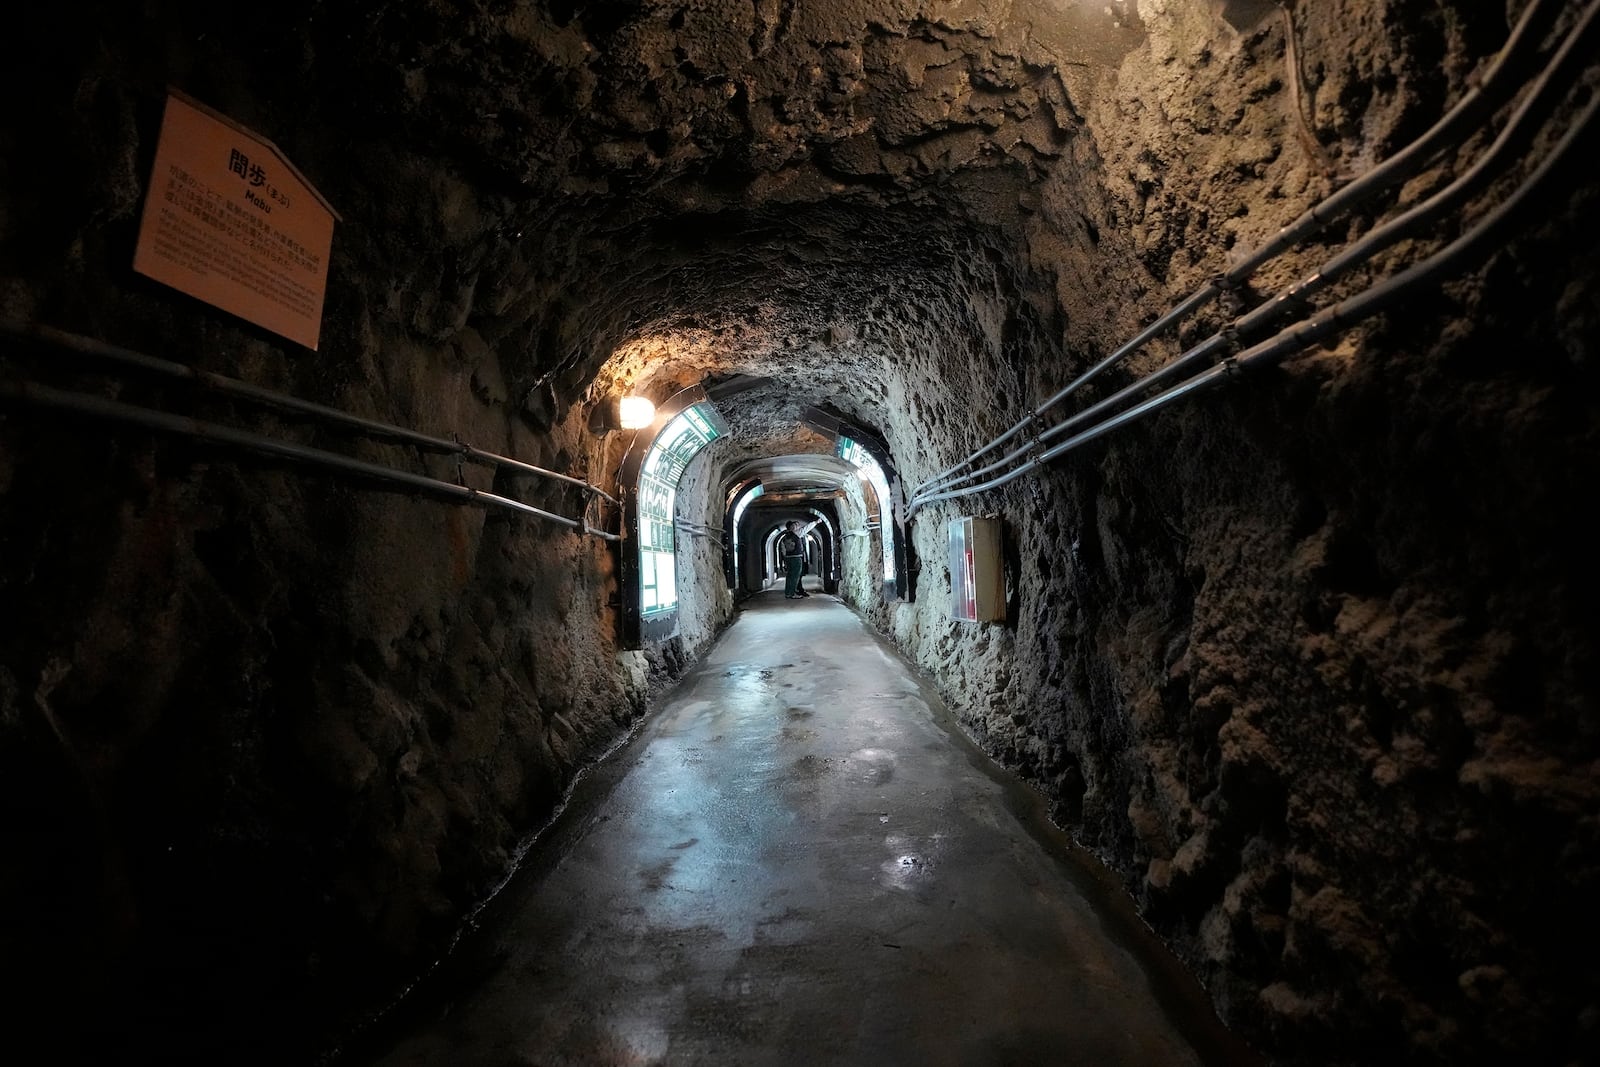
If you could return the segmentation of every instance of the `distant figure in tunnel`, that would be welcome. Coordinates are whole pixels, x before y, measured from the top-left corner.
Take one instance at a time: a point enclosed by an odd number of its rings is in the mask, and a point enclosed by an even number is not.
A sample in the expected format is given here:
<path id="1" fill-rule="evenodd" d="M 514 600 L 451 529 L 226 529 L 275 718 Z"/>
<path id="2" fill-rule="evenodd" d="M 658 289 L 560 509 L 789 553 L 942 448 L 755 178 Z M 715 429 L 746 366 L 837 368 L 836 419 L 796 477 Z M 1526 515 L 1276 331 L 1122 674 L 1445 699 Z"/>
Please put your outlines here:
<path id="1" fill-rule="evenodd" d="M 785 532 L 778 539 L 778 553 L 784 562 L 786 575 L 785 597 L 791 599 L 809 597 L 802 584 L 802 572 L 805 560 L 804 537 L 820 520 L 803 525 L 797 520 L 788 521 Z"/>

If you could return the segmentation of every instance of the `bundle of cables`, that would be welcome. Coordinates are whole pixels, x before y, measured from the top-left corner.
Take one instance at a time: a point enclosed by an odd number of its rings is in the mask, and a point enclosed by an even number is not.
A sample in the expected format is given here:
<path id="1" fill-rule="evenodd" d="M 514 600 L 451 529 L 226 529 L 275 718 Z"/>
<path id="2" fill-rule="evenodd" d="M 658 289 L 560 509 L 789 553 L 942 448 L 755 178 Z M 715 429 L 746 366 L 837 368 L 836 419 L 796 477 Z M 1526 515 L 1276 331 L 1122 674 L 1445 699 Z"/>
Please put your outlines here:
<path id="1" fill-rule="evenodd" d="M 229 377 L 37 323 L 0 322 L 0 338 L 20 347 L 41 346 L 151 377 L 177 380 L 226 399 L 268 409 L 300 421 L 312 422 L 356 436 L 409 446 L 420 452 L 455 456 L 458 465 L 454 482 L 251 431 L 89 393 L 62 389 L 28 380 L 0 380 L 0 400 L 101 419 L 224 447 L 235 448 L 451 502 L 551 522 L 610 542 L 623 539 L 590 521 L 591 511 L 600 500 L 620 508 L 618 498 L 585 481 L 473 446 L 458 439 L 447 439 L 367 418 Z M 534 476 L 576 487 L 583 493 L 583 511 L 578 517 L 563 516 L 516 499 L 468 485 L 462 469 L 463 463 L 473 463 L 510 477 Z"/>
<path id="2" fill-rule="evenodd" d="M 1276 363 L 1393 306 L 1406 294 L 1461 272 L 1507 231 L 1518 212 L 1539 193 L 1594 120 L 1600 93 L 1590 91 L 1553 145 L 1507 196 L 1462 234 L 1433 254 L 1333 305 L 1308 313 L 1312 299 L 1345 274 L 1464 203 L 1525 152 L 1539 129 L 1582 82 L 1583 69 L 1593 64 L 1600 0 L 1591 3 L 1547 56 L 1543 68 L 1531 79 L 1492 143 L 1453 182 L 1364 235 L 1310 273 L 1158 368 L 1082 410 L 1047 426 L 1045 417 L 1090 382 L 1225 293 L 1234 292 L 1261 267 L 1360 204 L 1407 179 L 1481 127 L 1492 114 L 1517 98 L 1518 73 L 1536 66 L 1542 41 L 1562 6 L 1560 0 L 1537 0 L 1529 5 L 1480 81 L 1444 116 L 1415 141 L 1304 213 L 1260 248 L 1240 258 L 1138 334 L 1033 409 L 1007 431 L 920 485 L 909 496 L 906 518 L 925 506 L 998 488 L 1056 458 L 1189 395 L 1216 385 L 1242 369 Z M 1246 348 L 1244 341 L 1293 313 L 1298 320 Z M 985 463 L 986 458 L 1019 440 L 1007 453 Z"/>

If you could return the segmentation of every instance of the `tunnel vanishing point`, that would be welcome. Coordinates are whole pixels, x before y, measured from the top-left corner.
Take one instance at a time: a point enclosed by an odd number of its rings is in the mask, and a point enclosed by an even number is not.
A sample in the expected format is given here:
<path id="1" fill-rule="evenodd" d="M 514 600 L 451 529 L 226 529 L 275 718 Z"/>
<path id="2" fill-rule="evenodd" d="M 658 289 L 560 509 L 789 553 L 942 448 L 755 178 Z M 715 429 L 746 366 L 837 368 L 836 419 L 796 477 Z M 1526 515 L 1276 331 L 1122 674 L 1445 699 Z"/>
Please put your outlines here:
<path id="1" fill-rule="evenodd" d="M 812 578 L 898 647 L 992 758 L 1027 782 L 1200 984 L 1226 1026 L 1273 1064 L 1587 1065 L 1600 1053 L 1600 737 L 1595 539 L 1584 501 L 1600 484 L 1600 182 L 1595 181 L 1596 4 L 1402 0 L 486 0 L 261 4 L 66 2 L 16 8 L 7 18 L 0 176 L 0 943 L 7 1063 L 307 1064 L 423 974 L 538 840 L 582 770 L 602 762 L 780 571 L 771 541 L 787 520 L 811 521 Z M 271 141 L 337 213 L 314 348 L 133 269 L 144 212 L 172 184 L 152 169 L 174 92 Z M 995 604 L 961 619 L 966 578 L 951 523 L 994 534 Z M 614 408 L 627 395 L 655 404 L 649 426 L 620 428 Z"/>

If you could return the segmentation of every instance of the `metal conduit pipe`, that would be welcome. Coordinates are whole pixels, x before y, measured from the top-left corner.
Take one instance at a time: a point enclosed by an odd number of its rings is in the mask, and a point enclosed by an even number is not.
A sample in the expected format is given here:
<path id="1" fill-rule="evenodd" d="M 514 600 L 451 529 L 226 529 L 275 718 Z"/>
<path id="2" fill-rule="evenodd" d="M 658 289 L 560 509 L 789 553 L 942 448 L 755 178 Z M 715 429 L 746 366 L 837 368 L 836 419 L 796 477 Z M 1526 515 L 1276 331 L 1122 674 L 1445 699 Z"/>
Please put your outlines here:
<path id="1" fill-rule="evenodd" d="M 586 520 L 567 518 L 500 495 L 233 428 L 103 398 L 23 381 L 0 381 L 0 400 L 22 402 L 30 405 L 81 414 L 255 452 L 401 486 L 459 503 L 500 509 L 553 522 L 610 541 L 621 541 L 621 536 L 591 527 Z"/>
<path id="2" fill-rule="evenodd" d="M 1541 109 L 1554 105 L 1552 89 L 1574 63 L 1589 57 L 1584 48 L 1587 38 L 1600 22 L 1600 2 L 1589 5 L 1533 84 L 1533 88 L 1512 113 L 1498 136 L 1470 168 L 1433 196 L 1367 234 L 1312 273 L 1282 291 L 1277 296 L 1238 319 L 1229 328 L 1241 334 L 1255 331 L 1291 307 L 1317 294 L 1352 267 L 1358 265 L 1460 203 L 1485 184 L 1510 149 L 1526 143 Z"/>
<path id="3" fill-rule="evenodd" d="M 0 320 L 0 333 L 14 340 L 41 343 L 153 375 L 194 382 L 205 388 L 243 400 L 437 452 L 460 455 L 474 461 L 566 483 L 620 506 L 620 500 L 583 480 L 480 449 L 463 442 L 444 439 L 356 415 L 232 378 L 41 324 Z"/>
<path id="4" fill-rule="evenodd" d="M 1595 2 L 1584 12 L 1493 143 L 1467 171 L 1434 196 L 1368 234 L 1309 275 L 1237 319 L 1165 367 L 1036 435 L 1025 448 L 1016 449 L 989 465 L 946 481 L 941 490 L 976 479 L 1002 469 L 1038 445 L 1121 404 L 1142 390 L 1172 377 L 1177 370 L 1190 366 L 1232 343 L 1234 336 L 1253 333 L 1326 288 L 1341 275 L 1460 203 L 1485 182 L 1510 148 L 1524 138 L 1541 109 L 1553 104 L 1551 90 L 1573 62 L 1584 57 L 1585 38 L 1600 24 L 1600 2 Z M 925 497 L 913 495 L 913 506 L 925 503 Z"/>
<path id="5" fill-rule="evenodd" d="M 908 511 L 913 512 L 936 500 L 950 499 L 950 491 L 958 489 L 958 484 L 1001 470 L 1029 452 L 1038 444 L 1115 408 L 1151 386 L 1175 376 L 1179 370 L 1192 366 L 1226 346 L 1225 334 L 1217 333 L 1169 364 L 1136 381 L 1085 409 L 1076 413 L 1032 439 L 1027 446 L 1014 450 L 995 462 L 952 481 L 936 495 L 912 498 Z M 984 487 L 994 484 L 985 482 Z"/>
<path id="6" fill-rule="evenodd" d="M 1440 252 L 1310 318 L 1282 330 L 1278 334 L 1240 353 L 1233 361 L 1242 367 L 1273 364 L 1388 308 L 1411 289 L 1450 275 L 1480 252 L 1483 246 L 1499 238 L 1514 216 L 1541 187 L 1600 114 L 1600 90 L 1595 91 L 1552 150 L 1519 187 L 1472 228 Z"/>
<path id="7" fill-rule="evenodd" d="M 1196 376 L 1037 455 L 1024 464 L 999 477 L 983 482 L 937 493 L 917 502 L 908 509 L 908 515 L 926 506 L 946 500 L 960 498 L 1005 485 L 1051 460 L 1120 426 L 1129 423 L 1146 414 L 1204 386 L 1213 377 L 1219 377 L 1228 373 L 1235 361 L 1231 359 L 1214 366 Z"/>
<path id="8" fill-rule="evenodd" d="M 1514 216 L 1542 186 L 1600 113 L 1600 91 L 1592 95 L 1558 142 L 1522 184 L 1469 231 L 1432 256 L 1338 304 L 1313 316 L 1165 391 L 1045 451 L 1009 473 L 984 483 L 936 494 L 916 503 L 913 509 L 1003 486 L 1045 463 L 1178 400 L 1230 378 L 1241 369 L 1274 364 L 1360 322 L 1392 305 L 1410 290 L 1444 278 L 1482 251 L 1482 247 L 1498 237 Z"/>
<path id="9" fill-rule="evenodd" d="M 1465 137 L 1467 131 L 1512 96 L 1512 77 L 1531 57 L 1542 33 L 1562 5 L 1560 0 L 1536 0 L 1525 9 L 1506 42 L 1485 73 L 1440 120 L 1410 144 L 1302 214 L 1259 248 L 1243 257 L 1034 409 L 1014 426 L 952 466 L 932 476 L 914 491 L 912 499 L 957 480 L 951 477 L 1026 429 L 1037 419 L 1107 369 L 1135 353 L 1156 336 L 1187 318 L 1225 291 L 1235 288 L 1263 265 L 1368 198 L 1411 176 L 1431 158 Z"/>
<path id="10" fill-rule="evenodd" d="M 674 528 L 683 531 L 691 536 L 708 538 L 720 547 L 722 546 L 721 533 L 721 528 L 685 520 L 674 520 Z"/>
<path id="11" fill-rule="evenodd" d="M 971 475 L 960 475 L 961 470 L 1019 434 L 1072 393 L 1105 370 L 1137 351 L 1155 337 L 1216 297 L 1221 291 L 1212 281 L 1208 283 L 1148 326 L 1132 339 L 1083 373 L 1054 395 L 1036 407 L 1025 417 L 999 436 L 967 456 L 962 461 L 929 479 L 914 491 L 913 497 Z"/>
<path id="12" fill-rule="evenodd" d="M 1564 0 L 1536 0 L 1526 8 L 1508 38 L 1483 75 L 1435 125 L 1404 148 L 1308 210 L 1261 247 L 1241 259 L 1222 276 L 1237 285 L 1267 261 L 1293 246 L 1373 193 L 1410 177 L 1440 152 L 1457 143 L 1514 95 L 1513 77 L 1535 54 L 1542 35 L 1564 5 Z"/>

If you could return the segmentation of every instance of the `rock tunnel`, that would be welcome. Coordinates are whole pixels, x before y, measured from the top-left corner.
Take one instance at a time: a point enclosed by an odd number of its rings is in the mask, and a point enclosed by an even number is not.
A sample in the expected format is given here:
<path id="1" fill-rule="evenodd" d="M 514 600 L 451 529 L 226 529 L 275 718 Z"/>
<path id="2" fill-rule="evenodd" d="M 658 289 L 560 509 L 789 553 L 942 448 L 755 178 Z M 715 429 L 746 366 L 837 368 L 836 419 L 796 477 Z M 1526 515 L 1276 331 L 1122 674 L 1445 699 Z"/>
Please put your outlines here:
<path id="1" fill-rule="evenodd" d="M 523 859 L 584 769 L 602 763 L 772 578 L 771 534 L 790 518 L 812 522 L 815 577 L 921 670 L 972 740 L 1031 787 L 1194 978 L 1226 1026 L 1273 1064 L 1582 1064 L 1600 1048 L 1600 769 L 1593 534 L 1580 509 L 1600 479 L 1596 402 L 1597 188 L 1584 157 L 1595 75 L 1594 4 L 1220 0 L 487 0 L 249 5 L 78 2 L 21 8 L 9 17 L 0 185 L 0 811 L 6 979 L 19 1062 L 312 1063 L 433 963 Z M 297 343 L 132 269 L 169 93 L 176 90 L 272 141 L 337 211 L 317 343 Z M 948 526 L 963 516 L 998 520 L 1003 618 L 953 619 Z M 664 512 L 645 509 L 640 477 L 663 425 L 689 409 L 712 412 L 714 434 L 676 466 Z M 224 379 L 561 474 L 566 481 L 248 401 Z M 370 465 L 341 472 L 192 431 L 203 423 Z M 609 417 L 623 395 L 654 402 L 652 427 L 619 429 Z M 403 470 L 435 487 L 382 481 L 369 468 Z M 566 520 L 484 505 L 488 493 Z M 160 426 L 113 415 L 169 412 Z"/>

